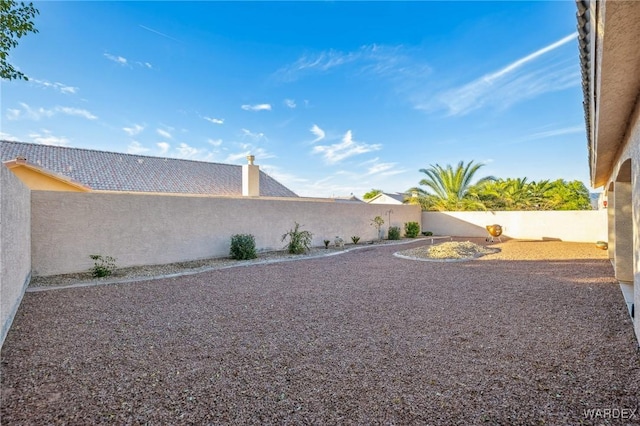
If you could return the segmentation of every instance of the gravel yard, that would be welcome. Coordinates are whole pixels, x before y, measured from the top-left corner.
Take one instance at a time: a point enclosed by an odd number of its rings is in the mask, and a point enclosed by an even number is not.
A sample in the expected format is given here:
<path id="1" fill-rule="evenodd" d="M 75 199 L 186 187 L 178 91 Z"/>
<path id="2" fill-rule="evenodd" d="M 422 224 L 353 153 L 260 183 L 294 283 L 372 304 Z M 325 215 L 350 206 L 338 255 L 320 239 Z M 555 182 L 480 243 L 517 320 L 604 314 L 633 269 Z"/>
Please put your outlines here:
<path id="1" fill-rule="evenodd" d="M 492 245 L 502 251 L 465 262 L 421 262 L 392 256 L 394 252 L 425 246 L 425 240 L 402 246 L 376 245 L 333 256 L 307 258 L 292 262 L 264 263 L 154 280 L 26 293 L 1 352 L 1 424 L 459 424 L 634 424 L 640 420 L 640 364 L 632 325 L 606 253 L 591 244 L 513 241 Z M 588 419 L 584 410 L 627 409 L 627 419 Z"/>

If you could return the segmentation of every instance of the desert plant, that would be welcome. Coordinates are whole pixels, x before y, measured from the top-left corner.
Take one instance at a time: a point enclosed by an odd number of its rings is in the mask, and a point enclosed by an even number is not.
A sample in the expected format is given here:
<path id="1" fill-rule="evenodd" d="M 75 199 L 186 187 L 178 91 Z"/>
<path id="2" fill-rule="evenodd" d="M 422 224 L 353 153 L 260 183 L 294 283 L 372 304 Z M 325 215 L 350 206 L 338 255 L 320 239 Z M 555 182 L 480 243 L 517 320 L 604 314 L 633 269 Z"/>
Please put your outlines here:
<path id="1" fill-rule="evenodd" d="M 286 233 L 282 237 L 282 241 L 285 241 L 288 237 L 289 241 L 285 247 L 289 253 L 294 254 L 301 254 L 310 249 L 313 234 L 306 230 L 300 230 L 300 224 L 294 221 L 295 225 L 294 228 Z"/>
<path id="2" fill-rule="evenodd" d="M 359 242 L 360 238 L 359 236 L 352 236 L 351 239 L 354 245 L 355 245 Z"/>
<path id="3" fill-rule="evenodd" d="M 405 236 L 408 238 L 414 238 L 418 236 L 420 232 L 420 225 L 416 222 L 408 222 L 404 224 L 405 232 Z"/>
<path id="4" fill-rule="evenodd" d="M 427 236 L 432 236 L 433 234 L 433 232 L 429 231 L 424 231 L 423 230 L 422 235 Z"/>
<path id="5" fill-rule="evenodd" d="M 375 226 L 377 230 L 378 239 L 382 240 L 381 227 L 384 223 L 384 221 L 381 216 L 377 216 L 371 221 L 371 225 Z"/>
<path id="6" fill-rule="evenodd" d="M 388 235 L 388 239 L 391 240 L 399 240 L 401 236 L 401 231 L 400 227 L 396 226 L 393 226 L 389 227 Z"/>
<path id="7" fill-rule="evenodd" d="M 329 249 L 328 248 L 331 241 L 329 240 L 325 240 L 327 239 L 323 240 L 324 246 L 325 244 L 325 249 Z"/>
<path id="8" fill-rule="evenodd" d="M 255 239 L 253 235 L 249 234 L 236 234 L 231 237 L 230 256 L 234 259 L 238 260 L 242 260 L 253 259 L 257 257 L 255 243 Z"/>
<path id="9" fill-rule="evenodd" d="M 99 278 L 102 277 L 110 276 L 116 268 L 115 261 L 116 263 L 116 259 L 110 256 L 94 255 L 88 256 L 94 261 L 94 265 L 92 269 L 91 269 L 93 277 Z"/>

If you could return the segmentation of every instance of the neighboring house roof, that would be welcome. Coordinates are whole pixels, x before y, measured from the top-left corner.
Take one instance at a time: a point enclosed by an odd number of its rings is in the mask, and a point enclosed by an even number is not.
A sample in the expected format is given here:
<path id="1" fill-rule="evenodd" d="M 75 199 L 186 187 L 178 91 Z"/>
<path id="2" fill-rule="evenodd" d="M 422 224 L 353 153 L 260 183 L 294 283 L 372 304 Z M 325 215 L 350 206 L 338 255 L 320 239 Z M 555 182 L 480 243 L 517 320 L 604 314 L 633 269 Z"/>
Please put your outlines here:
<path id="1" fill-rule="evenodd" d="M 377 204 L 375 203 L 384 204 L 403 204 L 406 197 L 403 193 L 380 193 L 375 196 L 366 202 L 372 204 L 370 203 Z"/>
<path id="2" fill-rule="evenodd" d="M 336 202 L 356 202 L 360 203 L 364 201 L 361 200 L 353 195 L 349 195 L 351 196 L 343 196 L 333 197 L 332 199 Z"/>
<path id="3" fill-rule="evenodd" d="M 4 162 L 23 156 L 28 163 L 65 177 L 96 190 L 135 192 L 178 193 L 235 196 L 242 196 L 242 166 L 180 159 L 145 156 L 85 149 L 16 142 L 0 140 L 0 160 Z M 265 173 L 260 170 L 260 195 L 276 197 L 298 197 L 295 193 Z"/>

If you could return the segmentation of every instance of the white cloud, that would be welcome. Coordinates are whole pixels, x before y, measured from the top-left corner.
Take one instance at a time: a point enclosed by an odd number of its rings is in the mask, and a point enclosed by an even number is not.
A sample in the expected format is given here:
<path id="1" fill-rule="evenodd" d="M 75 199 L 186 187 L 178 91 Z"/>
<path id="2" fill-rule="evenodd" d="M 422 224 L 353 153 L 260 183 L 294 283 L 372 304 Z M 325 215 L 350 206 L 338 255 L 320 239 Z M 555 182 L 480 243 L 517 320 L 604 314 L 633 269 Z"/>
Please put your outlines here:
<path id="1" fill-rule="evenodd" d="M 221 146 L 223 142 L 222 139 L 218 139 L 216 140 L 212 139 L 208 139 L 208 143 L 213 146 L 216 147 L 217 147 Z"/>
<path id="2" fill-rule="evenodd" d="M 185 143 L 180 143 L 178 147 L 177 149 L 176 147 L 177 157 L 179 158 L 188 159 L 192 159 L 197 156 L 203 151 L 193 147 L 192 147 Z"/>
<path id="3" fill-rule="evenodd" d="M 310 130 L 316 137 L 311 143 L 315 143 L 324 139 L 325 137 L 325 131 L 315 124 L 314 123 Z"/>
<path id="4" fill-rule="evenodd" d="M 134 136 L 140 133 L 144 130 L 144 126 L 137 124 L 135 124 L 131 127 L 124 127 L 122 130 L 126 132 L 129 136 Z"/>
<path id="5" fill-rule="evenodd" d="M 273 107 L 269 104 L 257 104 L 253 105 L 245 104 L 241 106 L 241 109 L 248 111 L 270 111 Z"/>
<path id="6" fill-rule="evenodd" d="M 0 139 L 10 141 L 20 141 L 20 139 L 10 134 L 2 132 L 0 132 Z"/>
<path id="7" fill-rule="evenodd" d="M 170 144 L 166 142 L 159 142 L 156 144 L 160 150 L 159 155 L 164 155 L 168 152 L 170 148 Z"/>
<path id="8" fill-rule="evenodd" d="M 206 117 L 202 117 L 206 120 L 214 124 L 218 124 L 220 125 L 224 124 L 224 119 L 220 118 Z"/>
<path id="9" fill-rule="evenodd" d="M 436 102 L 431 100 L 417 105 L 417 109 L 433 110 L 444 106 L 448 111 L 449 115 L 463 115 L 489 105 L 503 108 L 522 100 L 535 97 L 543 93 L 561 90 L 579 84 L 579 71 L 574 60 L 552 58 L 545 55 L 576 39 L 577 33 L 574 33 L 519 59 L 503 68 L 488 74 L 460 87 L 451 89 L 432 97 Z"/>
<path id="10" fill-rule="evenodd" d="M 41 86 L 48 88 L 52 88 L 64 94 L 73 94 L 77 93 L 78 89 L 77 87 L 69 86 L 62 83 L 56 82 L 52 83 L 45 80 L 41 80 L 30 78 L 29 81 Z"/>
<path id="11" fill-rule="evenodd" d="M 246 156 L 250 155 L 254 155 L 258 161 L 262 161 L 262 160 L 275 157 L 275 155 L 268 152 L 262 147 L 257 147 L 251 144 L 242 143 L 238 145 L 241 150 L 240 152 L 232 153 L 227 156 L 224 162 L 231 163 L 241 161 L 243 164 L 246 163 Z"/>
<path id="12" fill-rule="evenodd" d="M 172 139 L 172 134 L 167 131 L 163 129 L 156 129 L 157 134 L 163 137 L 163 138 Z"/>
<path id="13" fill-rule="evenodd" d="M 127 149 L 127 153 L 132 154 L 139 154 L 150 151 L 150 149 L 143 146 L 137 141 L 133 141 L 128 145 Z"/>
<path id="14" fill-rule="evenodd" d="M 56 111 L 58 111 L 64 114 L 68 115 L 77 116 L 85 118 L 89 120 L 94 120 L 99 118 L 87 110 L 69 107 L 56 107 Z"/>
<path id="15" fill-rule="evenodd" d="M 25 103 L 20 103 L 21 109 L 7 109 L 7 119 L 10 120 L 28 119 L 37 121 L 43 118 L 49 118 L 59 113 L 65 114 L 66 115 L 77 116 L 91 120 L 99 118 L 87 110 L 70 107 L 57 106 L 51 109 L 39 108 L 33 108 Z"/>
<path id="16" fill-rule="evenodd" d="M 243 128 L 244 129 L 241 129 L 243 136 L 243 138 L 247 139 L 247 138 L 254 142 L 259 142 L 263 140 L 268 140 L 264 133 L 260 132 L 261 133 L 255 133 Z"/>
<path id="17" fill-rule="evenodd" d="M 29 136 L 32 140 L 35 143 L 47 145 L 62 146 L 69 146 L 69 140 L 64 137 L 59 137 L 52 135 L 51 131 L 44 129 L 43 128 L 42 133 L 36 133 L 34 132 L 29 134 Z"/>
<path id="18" fill-rule="evenodd" d="M 342 139 L 342 142 L 330 145 L 318 145 L 313 148 L 312 152 L 318 154 L 322 154 L 326 162 L 332 164 L 337 163 L 349 157 L 381 149 L 382 145 L 378 144 L 370 144 L 353 141 L 352 131 L 347 131 Z"/>
<path id="19" fill-rule="evenodd" d="M 108 59 L 114 62 L 124 66 L 128 64 L 128 63 L 127 59 L 121 56 L 115 56 L 108 53 L 104 53 L 104 56 Z"/>
<path id="20" fill-rule="evenodd" d="M 295 109 L 297 106 L 295 100 L 289 99 L 285 99 L 284 102 L 285 106 L 289 107 L 287 108 Z"/>

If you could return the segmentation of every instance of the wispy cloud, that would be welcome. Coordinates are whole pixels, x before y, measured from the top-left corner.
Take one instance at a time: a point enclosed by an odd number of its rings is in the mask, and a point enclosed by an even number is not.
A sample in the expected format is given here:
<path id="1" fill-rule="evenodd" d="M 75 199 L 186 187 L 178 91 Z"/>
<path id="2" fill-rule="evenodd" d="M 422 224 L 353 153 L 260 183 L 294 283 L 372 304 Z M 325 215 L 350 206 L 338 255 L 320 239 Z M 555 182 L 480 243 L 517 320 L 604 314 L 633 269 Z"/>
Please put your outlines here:
<path id="1" fill-rule="evenodd" d="M 241 110 L 242 109 L 246 111 L 268 111 L 272 110 L 272 106 L 269 104 L 257 104 L 253 105 L 245 104 L 241 106 Z"/>
<path id="2" fill-rule="evenodd" d="M 205 115 L 204 119 L 214 124 L 218 124 L 220 125 L 224 124 L 224 120 L 223 118 L 219 118 L 207 117 Z"/>
<path id="3" fill-rule="evenodd" d="M 255 133 L 247 129 L 241 129 L 243 139 L 248 139 L 253 142 L 267 141 L 268 140 L 264 133 L 260 132 Z"/>
<path id="4" fill-rule="evenodd" d="M 275 155 L 265 150 L 264 148 L 255 146 L 255 145 L 248 143 L 240 143 L 236 145 L 239 147 L 240 151 L 234 153 L 228 154 L 224 161 L 228 163 L 245 162 L 248 155 L 253 155 L 256 157 L 257 161 L 261 161 L 265 159 L 277 157 Z"/>
<path id="5" fill-rule="evenodd" d="M 285 106 L 289 108 L 294 109 L 297 107 L 295 100 L 291 99 L 285 99 L 283 102 Z"/>
<path id="6" fill-rule="evenodd" d="M 517 143 L 548 138 L 565 135 L 572 134 L 585 133 L 585 127 L 581 125 L 576 125 L 578 126 L 573 126 L 545 131 L 532 133 L 517 139 L 510 143 Z"/>
<path id="7" fill-rule="evenodd" d="M 134 136 L 140 133 L 144 130 L 144 126 L 137 124 L 135 124 L 131 127 L 125 127 L 121 129 L 126 132 L 129 136 Z"/>
<path id="8" fill-rule="evenodd" d="M 315 124 L 313 124 L 309 131 L 317 137 L 310 143 L 315 143 L 320 141 L 324 139 L 325 137 L 325 131 Z"/>
<path id="9" fill-rule="evenodd" d="M 128 64 L 128 60 L 122 56 L 118 56 L 112 55 L 108 53 L 104 53 L 104 55 L 107 59 L 120 65 L 125 66 Z"/>
<path id="10" fill-rule="evenodd" d="M 171 139 L 173 138 L 172 134 L 169 132 L 163 129 L 158 128 L 157 130 L 156 128 L 156 133 L 164 138 Z"/>
<path id="11" fill-rule="evenodd" d="M 71 107 L 56 107 L 56 111 L 64 114 L 73 116 L 77 116 L 91 120 L 95 120 L 99 117 L 84 109 L 75 108 Z"/>
<path id="12" fill-rule="evenodd" d="M 90 120 L 96 120 L 98 117 L 87 110 L 71 107 L 56 106 L 56 107 L 49 109 L 41 108 L 33 108 L 25 103 L 19 103 L 21 109 L 7 109 L 7 120 L 17 120 L 26 119 L 38 121 L 44 118 L 49 118 L 57 114 L 61 114 L 73 116 L 78 116 Z"/>
<path id="13" fill-rule="evenodd" d="M 449 115 L 464 115 L 472 111 L 488 106 L 504 108 L 523 100 L 535 97 L 543 93 L 561 90 L 579 84 L 579 70 L 574 61 L 556 57 L 548 57 L 549 53 L 571 42 L 576 40 L 577 33 L 573 33 L 530 54 L 525 56 L 498 70 L 484 75 L 475 80 L 460 87 L 447 90 L 424 102 L 420 102 L 415 106 L 419 109 L 434 110 L 445 108 Z"/>
<path id="14" fill-rule="evenodd" d="M 327 163 L 334 164 L 352 156 L 361 154 L 373 151 L 380 150 L 382 146 L 381 144 L 370 144 L 359 142 L 353 140 L 352 132 L 349 130 L 344 135 L 341 142 L 330 145 L 320 145 L 314 146 L 312 153 L 317 154 L 322 154 Z"/>
<path id="15" fill-rule="evenodd" d="M 178 42 L 180 41 L 174 38 L 166 34 L 156 30 L 143 25 L 139 25 L 139 27 L 145 30 L 161 36 L 168 39 Z"/>
<path id="16" fill-rule="evenodd" d="M 62 146 L 69 146 L 69 140 L 65 137 L 58 136 L 54 136 L 51 131 L 44 129 L 39 133 L 34 132 L 29 134 L 29 136 L 32 140 L 35 143 L 47 145 Z"/>
<path id="17" fill-rule="evenodd" d="M 0 130 L 0 139 L 10 141 L 20 141 L 20 139 L 19 138 L 7 133 L 1 132 Z"/>
<path id="18" fill-rule="evenodd" d="M 211 145 L 215 147 L 217 147 L 221 146 L 223 142 L 222 139 L 218 139 L 216 140 L 212 139 L 208 139 L 207 143 L 208 142 Z"/>
<path id="19" fill-rule="evenodd" d="M 132 154 L 141 154 L 150 151 L 150 149 L 145 147 L 142 145 L 137 141 L 133 141 L 128 145 L 127 149 L 127 153 Z"/>
<path id="20" fill-rule="evenodd" d="M 79 89 L 76 87 L 57 82 L 52 83 L 48 81 L 44 80 L 40 80 L 33 78 L 29 78 L 29 82 L 35 83 L 37 85 L 47 88 L 51 88 L 61 93 L 66 94 L 76 94 Z"/>
<path id="21" fill-rule="evenodd" d="M 326 73 L 341 67 L 352 66 L 352 71 L 359 74 L 367 74 L 397 80 L 403 80 L 409 78 L 423 77 L 431 72 L 429 66 L 415 59 L 410 50 L 402 46 L 390 46 L 374 44 L 360 46 L 357 50 L 346 52 L 333 49 L 317 52 L 308 52 L 299 57 L 296 61 L 281 68 L 274 74 L 274 78 L 287 82 L 295 81 L 307 75 Z"/>
<path id="22" fill-rule="evenodd" d="M 152 69 L 153 67 L 151 63 L 144 61 L 135 61 L 131 62 L 126 58 L 122 56 L 109 54 L 109 53 L 102 54 L 109 60 L 123 66 L 131 67 L 132 63 L 140 67 L 148 69 Z"/>

